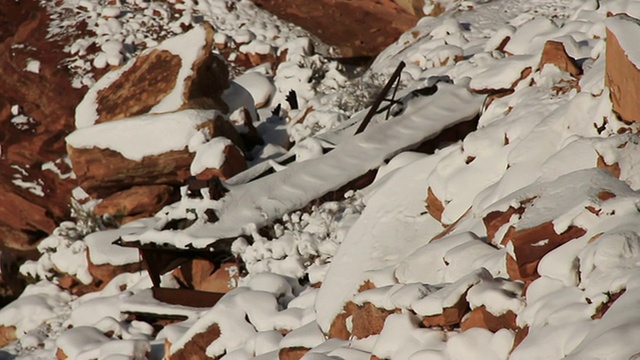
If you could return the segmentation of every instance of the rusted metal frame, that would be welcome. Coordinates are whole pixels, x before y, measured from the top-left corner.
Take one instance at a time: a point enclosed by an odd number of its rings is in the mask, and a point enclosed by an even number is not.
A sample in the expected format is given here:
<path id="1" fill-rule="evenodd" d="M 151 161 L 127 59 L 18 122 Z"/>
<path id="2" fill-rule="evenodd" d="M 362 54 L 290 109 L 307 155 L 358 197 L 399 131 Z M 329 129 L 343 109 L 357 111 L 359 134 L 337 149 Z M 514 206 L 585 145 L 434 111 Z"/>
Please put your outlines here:
<path id="1" fill-rule="evenodd" d="M 364 131 L 372 119 L 380 105 L 384 101 L 387 94 L 390 90 L 393 85 L 400 76 L 402 71 L 406 65 L 403 61 L 401 61 L 381 91 L 375 99 L 370 108 L 368 112 L 360 124 L 358 128 L 355 133 L 356 135 Z"/>

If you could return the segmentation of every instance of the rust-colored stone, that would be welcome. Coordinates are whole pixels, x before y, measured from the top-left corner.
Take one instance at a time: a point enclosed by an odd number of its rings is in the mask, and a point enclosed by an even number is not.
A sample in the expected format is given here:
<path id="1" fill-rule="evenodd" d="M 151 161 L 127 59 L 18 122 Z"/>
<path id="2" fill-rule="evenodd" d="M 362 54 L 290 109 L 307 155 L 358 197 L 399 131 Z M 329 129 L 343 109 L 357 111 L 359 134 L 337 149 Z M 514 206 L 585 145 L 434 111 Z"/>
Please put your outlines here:
<path id="1" fill-rule="evenodd" d="M 527 336 L 529 332 L 529 328 L 530 327 L 526 326 L 524 328 L 520 328 L 516 330 L 513 344 L 511 350 L 512 353 L 514 349 L 516 349 L 519 344 L 522 343 Z"/>
<path id="2" fill-rule="evenodd" d="M 427 316 L 423 318 L 422 323 L 427 327 L 440 327 L 448 329 L 451 329 L 460 324 L 463 317 L 469 310 L 469 304 L 466 298 L 466 291 L 452 307 L 443 309 L 442 314 Z"/>
<path id="3" fill-rule="evenodd" d="M 600 154 L 597 160 L 597 167 L 606 170 L 612 174 L 615 177 L 619 179 L 620 178 L 621 170 L 619 165 L 617 162 L 609 165 L 605 161 L 604 159 Z"/>
<path id="4" fill-rule="evenodd" d="M 302 347 L 293 347 L 291 348 L 283 348 L 279 350 L 278 357 L 279 360 L 298 360 L 302 358 L 310 349 Z"/>
<path id="5" fill-rule="evenodd" d="M 371 303 L 367 302 L 362 305 L 357 307 L 353 313 L 352 321 L 353 327 L 352 335 L 358 339 L 363 339 L 369 336 L 380 334 L 384 326 L 385 321 L 388 316 L 394 313 L 394 311 L 390 311 L 383 309 L 377 307 Z"/>
<path id="6" fill-rule="evenodd" d="M 220 268 L 215 270 L 215 264 L 203 259 L 194 259 L 194 260 L 174 270 L 173 273 L 177 278 L 187 286 L 196 290 L 207 291 L 221 293 L 226 293 L 235 287 L 239 278 L 239 272 L 235 263 L 223 263 Z"/>
<path id="7" fill-rule="evenodd" d="M 581 69 L 577 64 L 575 60 L 568 55 L 562 42 L 552 40 L 548 40 L 545 44 L 538 68 L 542 69 L 545 64 L 552 64 L 575 77 L 581 74 Z"/>
<path id="8" fill-rule="evenodd" d="M 1 325 L 0 328 L 0 347 L 3 347 L 17 340 L 16 331 L 16 327 L 11 325 L 7 326 L 8 325 Z"/>
<path id="9" fill-rule="evenodd" d="M 59 360 L 66 360 L 68 357 L 61 348 L 57 348 L 56 353 L 56 358 Z"/>
<path id="10" fill-rule="evenodd" d="M 625 121 L 640 121 L 640 108 L 637 101 L 640 97 L 640 69 L 628 58 L 627 53 L 623 48 L 613 32 L 606 28 L 606 59 L 605 86 L 609 88 L 610 92 L 610 96 L 614 111 Z M 640 31 L 640 27 L 637 20 L 625 15 L 618 15 L 621 21 L 626 21 L 638 25 Z"/>
<path id="11" fill-rule="evenodd" d="M 549 221 L 531 228 L 518 230 L 514 226 L 510 226 L 503 239 L 503 244 L 511 242 L 512 244 L 518 271 L 515 271 L 514 264 L 509 265 L 509 255 L 508 260 L 507 268 L 512 279 L 517 280 L 531 281 L 538 277 L 537 268 L 537 263 L 545 255 L 554 249 L 569 241 L 583 236 L 587 231 L 577 226 L 570 226 L 567 230 L 560 234 L 555 233 L 553 222 Z"/>
<path id="12" fill-rule="evenodd" d="M 124 219 L 130 219 L 134 216 L 138 215 L 144 217 L 152 216 L 164 207 L 176 199 L 171 195 L 174 195 L 174 188 L 167 185 L 151 185 L 147 186 L 136 186 L 116 193 L 102 200 L 93 210 L 98 217 L 107 214 L 120 223 L 125 223 Z"/>
<path id="13" fill-rule="evenodd" d="M 397 40 L 400 35 L 417 24 L 418 17 L 408 13 L 392 0 L 318 0 L 314 1 L 300 0 L 252 0 L 258 5 L 281 18 L 306 29 L 317 36 L 325 43 L 337 47 L 342 57 L 352 57 L 375 56 L 390 44 Z"/>
<path id="14" fill-rule="evenodd" d="M 437 197 L 433 192 L 432 188 L 428 187 L 427 191 L 426 206 L 427 211 L 429 215 L 441 223 L 442 214 L 444 210 L 444 206 L 441 200 L 437 198 Z"/>
<path id="15" fill-rule="evenodd" d="M 205 30 L 205 42 L 197 59 L 191 64 L 183 64 L 180 54 L 174 54 L 167 50 L 154 49 L 137 57 L 132 65 L 113 82 L 97 93 L 97 116 L 96 123 L 111 121 L 147 113 L 173 91 L 177 84 L 179 72 L 183 66 L 189 66 L 193 74 L 184 80 L 184 92 L 182 96 L 183 105 L 178 108 L 208 108 L 219 109 L 225 112 L 229 109 L 219 96 L 229 85 L 227 68 L 223 61 L 216 55 L 212 53 L 214 31 L 210 24 L 203 23 Z"/>
<path id="16" fill-rule="evenodd" d="M 177 77 L 182 64 L 180 56 L 165 50 L 153 50 L 146 54 L 139 56 L 129 70 L 124 73 L 108 87 L 98 92 L 97 103 L 97 110 L 98 116 L 96 123 L 115 120 L 136 115 L 147 113 L 153 106 L 157 104 L 173 90 L 176 85 Z"/>
<path id="17" fill-rule="evenodd" d="M 461 324 L 461 329 L 465 331 L 471 328 L 479 327 L 495 332 L 501 329 L 506 329 L 515 330 L 518 328 L 516 324 L 516 314 L 509 310 L 504 315 L 496 316 L 489 312 L 484 305 L 473 309 Z"/>
<path id="18" fill-rule="evenodd" d="M 622 289 L 622 290 L 612 294 L 609 294 L 609 299 L 605 302 L 599 305 L 595 313 L 590 317 L 593 319 L 600 319 L 603 317 L 613 304 L 616 301 L 626 292 L 626 289 Z"/>
<path id="19" fill-rule="evenodd" d="M 217 323 L 210 326 L 203 332 L 197 334 L 187 342 L 183 348 L 172 354 L 169 352 L 165 352 L 165 359 L 172 360 L 184 360 L 207 359 L 214 359 L 206 355 L 206 348 L 214 341 L 220 337 L 220 329 Z M 172 346 L 168 345 L 169 349 Z"/>
<path id="20" fill-rule="evenodd" d="M 219 169 L 209 168 L 204 170 L 198 174 L 195 174 L 196 178 L 203 180 L 208 180 L 216 177 L 224 180 L 228 179 L 241 172 L 247 169 L 247 165 L 244 157 L 241 151 L 234 145 L 229 145 L 223 150 L 225 159 L 224 163 Z"/>
<path id="21" fill-rule="evenodd" d="M 354 302 L 349 301 L 344 307 L 342 312 L 334 318 L 330 327 L 328 334 L 328 338 L 337 338 L 345 340 L 349 340 L 351 336 L 351 332 L 347 327 L 346 323 L 348 318 L 357 310 L 357 306 Z"/>

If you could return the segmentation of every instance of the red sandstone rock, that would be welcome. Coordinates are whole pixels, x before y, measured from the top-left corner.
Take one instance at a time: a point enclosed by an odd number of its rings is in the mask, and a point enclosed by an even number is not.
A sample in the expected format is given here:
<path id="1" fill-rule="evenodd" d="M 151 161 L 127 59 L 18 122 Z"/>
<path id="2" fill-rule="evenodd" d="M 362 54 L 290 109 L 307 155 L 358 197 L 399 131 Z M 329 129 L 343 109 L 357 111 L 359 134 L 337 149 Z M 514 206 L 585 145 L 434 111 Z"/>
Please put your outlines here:
<path id="1" fill-rule="evenodd" d="M 403 33 L 408 30 L 416 24 L 418 17 L 408 13 L 397 4 L 390 0 L 319 0 L 315 1 L 299 0 L 253 0 L 257 5 L 262 7 L 281 18 L 291 22 L 309 31 L 319 37 L 322 41 L 339 49 L 341 56 L 346 57 L 374 56 L 393 42 Z"/>
<path id="2" fill-rule="evenodd" d="M 428 214 L 435 219 L 441 223 L 442 214 L 444 211 L 444 206 L 441 200 L 436 197 L 432 190 L 430 186 L 427 190 L 426 207 Z"/>
<path id="3" fill-rule="evenodd" d="M 74 108 L 82 96 L 82 91 L 71 87 L 71 75 L 68 68 L 58 65 L 68 55 L 63 52 L 63 47 L 70 41 L 73 31 L 52 39 L 47 39 L 49 19 L 45 9 L 40 7 L 37 0 L 4 3 L 0 16 L 0 142 L 2 146 L 0 162 L 0 236 L 2 243 L 14 248 L 33 248 L 40 238 L 53 229 L 54 224 L 67 218 L 69 214 L 68 201 L 71 190 L 75 185 L 73 179 L 61 179 L 50 171 L 40 169 L 43 163 L 56 160 L 62 157 L 65 151 L 62 139 L 73 127 Z M 13 184 L 15 171 L 11 165 L 28 170 L 30 180 L 39 181 L 47 197 L 37 196 Z M 13 116 L 10 111 L 12 105 L 19 105 L 21 115 L 30 117 L 28 127 L 16 127 L 10 120 Z M 27 58 L 40 61 L 40 73 L 24 71 Z"/>
<path id="4" fill-rule="evenodd" d="M 74 148 L 69 145 L 68 152 L 78 181 L 84 190 L 93 195 L 104 197 L 131 186 L 161 184 L 176 186 L 180 185 L 190 176 L 189 169 L 195 155 L 186 148 L 157 155 L 144 156 L 139 162 L 126 158 L 117 151 L 95 147 L 91 148 Z M 228 138 L 236 144 L 241 144 L 239 136 L 231 124 L 220 115 L 199 125 L 197 129 L 207 129 L 207 133 L 212 137 L 223 136 Z M 229 156 L 229 161 L 238 161 L 242 164 L 227 164 L 230 174 L 221 173 L 225 176 L 233 176 L 233 172 L 245 167 L 244 158 L 241 162 L 237 153 Z M 117 121 L 107 124 L 102 124 L 99 126 L 118 126 Z"/>
<path id="5" fill-rule="evenodd" d="M 110 121 L 147 113 L 169 95 L 176 87 L 180 86 L 184 89 L 181 96 L 182 105 L 167 111 L 191 108 L 219 109 L 225 112 L 229 109 L 219 96 L 229 86 L 228 77 L 228 71 L 225 63 L 216 55 L 212 53 L 214 30 L 211 25 L 205 22 L 202 26 L 204 30 L 205 44 L 199 51 L 197 59 L 192 63 L 184 64 L 181 56 L 166 49 L 158 48 L 149 49 L 139 56 L 114 80 L 107 76 L 97 83 L 95 87 L 100 87 L 95 96 L 89 96 L 83 100 L 82 106 L 92 106 L 90 102 L 95 101 L 95 109 L 97 116 L 95 123 Z M 76 121 L 78 126 L 92 125 L 90 121 L 84 118 L 85 114 L 78 114 Z M 193 74 L 183 79 L 178 76 L 183 67 L 187 67 Z M 91 89 L 89 95 L 93 93 Z M 122 70 L 113 70 L 117 72 Z"/>
<path id="6" fill-rule="evenodd" d="M 278 354 L 278 359 L 281 360 L 298 360 L 302 358 L 309 350 L 309 349 L 301 347 L 295 347 L 291 348 L 281 348 Z"/>
<path id="7" fill-rule="evenodd" d="M 640 97 L 640 72 L 639 65 L 630 58 L 617 37 L 612 28 L 616 29 L 616 23 L 620 23 L 629 25 L 622 30 L 635 29 L 633 34 L 625 35 L 632 38 L 640 34 L 640 22 L 637 20 L 625 15 L 617 15 L 611 22 L 607 22 L 606 36 L 606 63 L 605 86 L 609 87 L 613 109 L 620 117 L 626 121 L 640 121 L 640 108 L 637 101 Z"/>
<path id="8" fill-rule="evenodd" d="M 484 305 L 473 309 L 461 324 L 461 329 L 465 331 L 471 328 L 478 327 L 486 329 L 495 332 L 501 329 L 517 330 L 516 319 L 516 314 L 509 310 L 504 315 L 496 316 L 489 312 Z"/>
<path id="9" fill-rule="evenodd" d="M 239 278 L 239 272 L 235 263 L 223 263 L 219 269 L 215 269 L 215 265 L 205 259 L 195 259 L 173 271 L 173 275 L 188 287 L 198 290 L 222 293 L 227 293 L 235 287 Z"/>
<path id="10" fill-rule="evenodd" d="M 567 54 L 562 42 L 557 41 L 550 40 L 545 43 L 538 69 L 542 69 L 545 64 L 551 64 L 555 65 L 562 70 L 569 73 L 574 77 L 581 74 L 581 68 L 577 65 L 576 61 Z"/>
<path id="11" fill-rule="evenodd" d="M 220 337 L 220 330 L 218 324 L 213 324 L 203 332 L 197 334 L 185 344 L 185 346 L 171 355 L 167 350 L 165 353 L 165 359 L 172 360 L 183 360 L 206 359 L 213 359 L 206 355 L 206 348 L 215 340 Z M 170 349 L 171 345 L 170 344 L 164 347 Z"/>
<path id="12" fill-rule="evenodd" d="M 102 200 L 93 210 L 97 216 L 102 216 L 109 214 L 115 220 L 121 224 L 125 223 L 124 219 L 130 219 L 135 216 L 145 217 L 152 216 L 160 210 L 166 205 L 176 200 L 174 194 L 176 192 L 173 187 L 166 185 L 151 185 L 149 186 L 136 186 L 116 193 Z"/>
<path id="13" fill-rule="evenodd" d="M 17 340 L 16 333 L 16 328 L 15 326 L 11 326 L 1 325 L 0 328 L 0 347 L 3 347 L 11 343 L 16 340 Z"/>
<path id="14" fill-rule="evenodd" d="M 359 306 L 354 310 L 352 320 L 353 327 L 352 334 L 356 339 L 363 339 L 369 336 L 380 334 L 384 326 L 385 321 L 388 316 L 395 312 L 379 308 L 372 304 L 367 302 L 361 306 Z"/>
<path id="15" fill-rule="evenodd" d="M 424 317 L 422 323 L 427 327 L 439 327 L 451 329 L 459 325 L 463 317 L 469 311 L 469 304 L 466 298 L 466 291 L 460 298 L 456 304 L 451 307 L 443 309 L 442 314 L 428 316 Z"/>
<path id="16" fill-rule="evenodd" d="M 357 308 L 356 304 L 352 302 L 348 302 L 344 307 L 342 312 L 338 315 L 334 319 L 327 334 L 328 338 L 337 338 L 345 340 L 349 340 L 351 336 L 351 332 L 347 327 L 346 323 L 348 318 L 355 312 Z"/>

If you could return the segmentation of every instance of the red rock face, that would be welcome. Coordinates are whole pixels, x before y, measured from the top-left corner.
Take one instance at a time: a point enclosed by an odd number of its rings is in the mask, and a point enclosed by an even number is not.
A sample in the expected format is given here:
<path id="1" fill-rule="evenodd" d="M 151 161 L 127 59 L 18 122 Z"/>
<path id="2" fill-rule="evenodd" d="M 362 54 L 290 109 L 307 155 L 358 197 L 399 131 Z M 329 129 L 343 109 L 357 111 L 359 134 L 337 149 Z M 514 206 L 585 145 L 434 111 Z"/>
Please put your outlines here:
<path id="1" fill-rule="evenodd" d="M 605 85 L 609 88 L 613 109 L 620 117 L 626 121 L 640 121 L 640 110 L 637 99 L 640 98 L 640 70 L 630 61 L 615 35 L 607 28 L 606 33 L 607 38 L 606 45 L 606 64 Z"/>
<path id="2" fill-rule="evenodd" d="M 339 49 L 342 57 L 374 56 L 393 42 L 404 32 L 411 28 L 417 23 L 418 17 L 407 12 L 394 2 L 390 0 L 319 0 L 315 1 L 299 0 L 254 0 L 253 2 L 283 19 L 291 22 L 318 36 L 322 41 Z"/>
<path id="3" fill-rule="evenodd" d="M 517 330 L 516 321 L 516 314 L 511 311 L 507 311 L 504 315 L 496 316 L 489 312 L 484 305 L 483 305 L 473 310 L 472 310 L 461 324 L 461 329 L 465 331 L 471 328 L 478 327 L 486 329 L 495 332 L 504 328 L 512 330 Z"/>
<path id="4" fill-rule="evenodd" d="M 549 40 L 545 43 L 541 59 L 539 65 L 539 69 L 542 69 L 545 64 L 551 64 L 555 65 L 562 70 L 567 72 L 574 76 L 578 76 L 581 72 L 581 70 L 574 59 L 567 54 L 563 44 L 561 42 Z"/>
<path id="5" fill-rule="evenodd" d="M 100 203 L 93 208 L 94 214 L 101 217 L 108 214 L 120 225 L 139 218 L 152 216 L 160 210 L 166 205 L 177 200 L 177 191 L 173 187 L 166 185 L 150 185 L 148 186 L 136 186 L 116 193 L 106 198 Z"/>
<path id="6" fill-rule="evenodd" d="M 466 291 L 460 298 L 456 304 L 451 307 L 443 309 L 441 314 L 424 317 L 422 322 L 425 327 L 439 327 L 447 329 L 452 329 L 460 324 L 463 317 L 469 310 L 469 304 L 466 298 Z"/>
<path id="7" fill-rule="evenodd" d="M 181 349 L 170 355 L 167 350 L 165 358 L 171 360 L 182 360 L 205 359 L 212 359 L 206 355 L 206 348 L 221 335 L 219 326 L 217 324 L 213 324 L 205 331 L 196 335 Z"/>
<path id="8" fill-rule="evenodd" d="M 42 170 L 42 164 L 59 159 L 65 155 L 64 138 L 73 128 L 74 109 L 84 93 L 71 87 L 71 75 L 68 69 L 58 64 L 67 56 L 62 50 L 69 38 L 64 36 L 53 41 L 46 40 L 49 19 L 44 9 L 40 8 L 36 0 L 27 0 L 19 2 L 7 2 L 0 13 L 0 90 L 0 193 L 0 235 L 4 246 L 22 249 L 33 249 L 38 240 L 46 233 L 52 231 L 56 223 L 67 218 L 70 192 L 75 185 L 72 179 L 61 179 L 50 170 Z M 38 184 L 46 196 L 39 196 L 14 184 L 15 179 Z M 11 108 L 18 104 L 21 114 L 30 120 L 20 123 L 12 122 Z M 40 61 L 40 70 L 38 74 L 24 70 L 29 59 Z M 27 175 L 16 169 L 21 168 Z"/>
<path id="9" fill-rule="evenodd" d="M 310 349 L 299 347 L 296 347 L 292 348 L 286 348 L 280 349 L 280 350 L 278 354 L 278 359 L 281 360 L 298 360 L 302 358 L 309 350 Z"/>
<path id="10" fill-rule="evenodd" d="M 353 314 L 353 336 L 359 339 L 363 339 L 371 335 L 380 334 L 384 326 L 385 321 L 388 316 L 395 312 L 379 308 L 371 303 L 366 303 L 357 307 Z"/>

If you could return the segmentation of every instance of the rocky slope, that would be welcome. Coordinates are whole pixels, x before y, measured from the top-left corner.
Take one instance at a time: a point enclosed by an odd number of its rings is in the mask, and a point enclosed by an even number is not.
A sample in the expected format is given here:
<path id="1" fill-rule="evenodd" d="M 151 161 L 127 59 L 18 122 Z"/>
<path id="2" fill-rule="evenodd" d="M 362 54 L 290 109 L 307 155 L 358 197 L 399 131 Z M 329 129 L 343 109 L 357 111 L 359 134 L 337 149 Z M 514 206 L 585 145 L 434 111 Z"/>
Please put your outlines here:
<path id="1" fill-rule="evenodd" d="M 415 15 L 429 14 L 382 51 L 362 77 L 350 80 L 343 64 L 316 53 L 315 39 L 245 1 L 93 3 L 70 0 L 40 12 L 48 28 L 33 20 L 2 21 L 3 26 L 22 29 L 1 44 L 19 41 L 59 42 L 61 63 L 76 56 L 65 77 L 68 88 L 81 87 L 62 136 L 67 149 L 46 141 L 50 157 L 58 150 L 69 168 L 54 177 L 78 203 L 73 221 L 59 222 L 67 216 L 28 207 L 50 198 L 45 181 L 29 177 L 33 167 L 53 173 L 45 162 L 17 166 L 20 152 L 42 149 L 11 141 L 5 164 L 18 174 L 9 180 L 26 192 L 11 192 L 4 221 L 23 221 L 18 229 L 32 235 L 17 252 L 3 250 L 3 275 L 7 281 L 26 251 L 38 252 L 39 257 L 20 265 L 20 274 L 31 282 L 19 298 L 0 310 L 2 357 L 68 358 L 357 359 L 629 359 L 639 355 L 638 283 L 639 229 L 638 127 L 635 108 L 640 59 L 633 42 L 640 34 L 639 10 L 634 2 L 618 0 L 598 4 L 588 1 L 397 2 Z M 395 101 L 374 114 L 365 132 L 353 133 L 367 115 L 366 104 L 395 69 L 402 74 Z M 7 124 L 39 140 L 39 121 L 10 98 Z M 25 59 L 13 76 L 45 76 L 48 64 Z M 317 36 L 337 47 L 354 41 L 319 32 Z M 59 16 L 71 12 L 85 25 L 70 29 Z M 365 47 L 354 46 L 348 56 L 369 55 L 379 37 Z M 349 10 L 368 20 L 377 18 L 350 1 Z M 135 35 L 141 24 L 155 21 L 159 27 Z M 387 6 L 395 13 L 397 6 L 383 1 L 372 6 L 374 12 Z M 292 13 L 280 2 L 272 2 L 273 12 Z M 21 202 L 36 214 L 17 215 Z M 313 26 L 329 17 L 299 24 Z M 347 4 L 334 0 L 332 11 Z"/>

